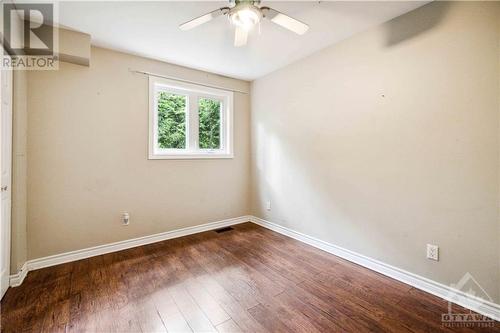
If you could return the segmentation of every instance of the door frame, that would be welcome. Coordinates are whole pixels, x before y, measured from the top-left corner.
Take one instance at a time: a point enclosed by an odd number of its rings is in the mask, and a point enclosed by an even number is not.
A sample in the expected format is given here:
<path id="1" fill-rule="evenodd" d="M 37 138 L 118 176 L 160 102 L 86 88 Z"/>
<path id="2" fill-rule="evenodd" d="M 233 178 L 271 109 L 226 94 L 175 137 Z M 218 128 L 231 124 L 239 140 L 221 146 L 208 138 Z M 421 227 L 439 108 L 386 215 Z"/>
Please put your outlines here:
<path id="1" fill-rule="evenodd" d="M 2 298 L 9 287 L 10 281 L 11 237 L 12 186 L 12 132 L 13 128 L 12 124 L 13 114 L 13 69 L 1 69 L 0 72 L 0 226 L 1 230 L 0 235 L 1 239 L 0 254 L 0 263 L 5 264 L 0 266 L 0 299 Z M 7 110 L 4 106 L 4 85 L 4 78 L 7 78 L 7 86 L 8 99 Z M 7 208 L 7 220 L 3 219 L 4 212 L 3 209 L 3 201 L 8 199 Z M 4 182 L 3 168 L 5 162 L 9 163 L 7 170 L 6 182 Z M 2 139 L 5 134 L 4 129 L 8 129 L 10 139 L 6 141 Z M 5 117 L 8 121 L 7 128 L 3 122 Z M 3 49 L 3 57 L 8 57 L 8 54 Z M 7 162 L 1 155 L 9 156 Z M 8 112 L 7 117 L 3 112 Z M 7 154 L 4 154 L 4 149 L 6 149 Z"/>

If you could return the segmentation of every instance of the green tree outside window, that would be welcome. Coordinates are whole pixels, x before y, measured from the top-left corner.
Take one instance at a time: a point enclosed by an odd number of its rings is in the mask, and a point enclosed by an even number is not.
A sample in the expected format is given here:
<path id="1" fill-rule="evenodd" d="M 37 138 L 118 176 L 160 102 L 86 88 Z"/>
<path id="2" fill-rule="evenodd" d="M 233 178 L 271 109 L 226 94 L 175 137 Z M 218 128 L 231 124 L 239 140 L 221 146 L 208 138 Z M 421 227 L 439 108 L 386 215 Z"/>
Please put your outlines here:
<path id="1" fill-rule="evenodd" d="M 221 118 L 220 120 L 221 101 L 205 98 L 200 98 L 198 107 L 199 117 L 199 149 L 221 149 L 220 138 L 221 130 L 220 126 Z"/>
<path id="2" fill-rule="evenodd" d="M 158 108 L 158 147 L 165 149 L 186 149 L 186 96 L 173 94 L 161 91 L 159 94 L 157 102 Z"/>

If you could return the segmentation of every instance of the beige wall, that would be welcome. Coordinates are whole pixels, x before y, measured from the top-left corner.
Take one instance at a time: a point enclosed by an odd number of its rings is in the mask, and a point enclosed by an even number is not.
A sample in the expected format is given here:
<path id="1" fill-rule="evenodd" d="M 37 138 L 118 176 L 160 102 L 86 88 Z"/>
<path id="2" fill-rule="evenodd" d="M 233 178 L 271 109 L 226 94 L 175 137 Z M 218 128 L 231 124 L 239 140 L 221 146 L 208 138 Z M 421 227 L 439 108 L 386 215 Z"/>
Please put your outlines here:
<path id="1" fill-rule="evenodd" d="M 12 190 L 11 241 L 11 273 L 14 274 L 23 266 L 27 258 L 27 233 L 26 218 L 27 196 L 26 180 L 27 160 L 26 152 L 27 136 L 27 71 L 14 71 L 13 80 L 13 149 L 12 172 Z"/>
<path id="2" fill-rule="evenodd" d="M 249 94 L 235 93 L 234 128 L 235 159 L 213 160 L 147 160 L 148 134 L 148 80 L 146 76 L 131 73 L 128 69 L 137 69 L 165 74 L 236 89 L 249 90 L 249 83 L 99 48 L 92 48 L 90 68 L 65 63 L 61 63 L 59 71 L 46 71 L 30 72 L 28 76 L 29 99 L 28 136 L 28 258 L 32 259 L 93 246 L 249 214 L 249 106 Z M 129 211 L 131 218 L 130 226 L 122 226 L 120 220 L 122 211 Z"/>
<path id="3" fill-rule="evenodd" d="M 378 27 L 362 33 L 252 83 L 252 210 L 255 215 L 445 284 L 455 283 L 467 272 L 471 272 L 495 301 L 500 301 L 499 248 L 499 61 L 500 3 L 439 2 L 430 4 Z M 425 259 L 426 243 L 440 245 L 441 260 L 436 262 Z M 266 201 L 271 200 L 271 211 L 266 210 Z"/>

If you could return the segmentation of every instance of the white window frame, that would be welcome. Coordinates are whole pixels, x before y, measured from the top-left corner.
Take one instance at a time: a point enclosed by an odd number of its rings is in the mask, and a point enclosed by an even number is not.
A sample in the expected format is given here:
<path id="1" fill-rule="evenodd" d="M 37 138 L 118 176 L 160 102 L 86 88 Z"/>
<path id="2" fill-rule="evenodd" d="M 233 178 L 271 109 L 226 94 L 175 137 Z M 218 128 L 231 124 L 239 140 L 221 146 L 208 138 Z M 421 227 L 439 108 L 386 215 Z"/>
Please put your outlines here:
<path id="1" fill-rule="evenodd" d="M 202 159 L 233 158 L 233 92 L 194 84 L 181 82 L 150 76 L 149 79 L 149 159 Z M 164 149 L 158 147 L 158 129 L 157 96 L 157 91 L 164 91 L 186 96 L 186 149 Z M 221 101 L 221 121 L 220 149 L 199 149 L 199 132 L 198 107 L 200 98 L 208 98 Z"/>

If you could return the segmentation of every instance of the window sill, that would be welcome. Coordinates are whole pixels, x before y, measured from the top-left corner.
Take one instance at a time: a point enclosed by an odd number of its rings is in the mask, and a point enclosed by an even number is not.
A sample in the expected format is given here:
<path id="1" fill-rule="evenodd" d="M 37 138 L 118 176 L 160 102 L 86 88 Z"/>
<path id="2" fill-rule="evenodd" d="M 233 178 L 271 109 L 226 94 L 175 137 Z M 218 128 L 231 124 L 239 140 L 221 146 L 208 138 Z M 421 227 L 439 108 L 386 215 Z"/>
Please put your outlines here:
<path id="1" fill-rule="evenodd" d="M 234 154 L 218 153 L 188 153 L 182 154 L 150 154 L 148 158 L 150 160 L 160 160 L 164 159 L 168 160 L 201 159 L 230 159 L 234 158 Z"/>

